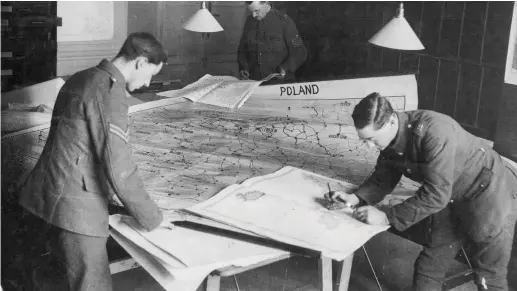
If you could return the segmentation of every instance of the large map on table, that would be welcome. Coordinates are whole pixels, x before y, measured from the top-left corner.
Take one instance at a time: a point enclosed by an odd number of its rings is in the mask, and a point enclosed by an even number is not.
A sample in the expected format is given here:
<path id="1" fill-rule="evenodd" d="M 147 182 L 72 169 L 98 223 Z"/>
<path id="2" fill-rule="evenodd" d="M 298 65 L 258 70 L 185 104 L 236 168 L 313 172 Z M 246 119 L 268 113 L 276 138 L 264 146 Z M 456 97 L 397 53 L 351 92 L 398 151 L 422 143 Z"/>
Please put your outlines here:
<path id="1" fill-rule="evenodd" d="M 165 209 L 184 208 L 205 200 L 231 184 L 239 183 L 249 178 L 273 173 L 285 166 L 291 166 L 358 185 L 372 170 L 379 152 L 367 148 L 357 137 L 351 117 L 352 110 L 360 99 L 263 100 L 251 98 L 240 109 L 236 110 L 189 102 L 182 98 L 176 98 L 178 103 L 131 114 L 130 142 L 146 188 L 160 207 Z M 2 140 L 2 179 L 18 179 L 34 166 L 43 149 L 49 129 L 45 129 L 16 136 Z M 396 110 L 404 110 L 405 96 L 389 98 Z"/>
<path id="2" fill-rule="evenodd" d="M 328 186 L 335 190 L 348 190 L 353 185 L 288 166 L 274 173 L 249 179 L 241 184 L 229 186 L 208 200 L 190 207 L 187 210 L 208 218 L 246 230 L 277 241 L 320 252 L 324 255 L 339 261 L 343 260 L 360 247 L 376 234 L 390 228 L 386 225 L 369 225 L 355 219 L 352 215 L 352 210 L 348 208 L 337 211 L 328 210 L 325 206 L 324 194 L 328 192 Z"/>

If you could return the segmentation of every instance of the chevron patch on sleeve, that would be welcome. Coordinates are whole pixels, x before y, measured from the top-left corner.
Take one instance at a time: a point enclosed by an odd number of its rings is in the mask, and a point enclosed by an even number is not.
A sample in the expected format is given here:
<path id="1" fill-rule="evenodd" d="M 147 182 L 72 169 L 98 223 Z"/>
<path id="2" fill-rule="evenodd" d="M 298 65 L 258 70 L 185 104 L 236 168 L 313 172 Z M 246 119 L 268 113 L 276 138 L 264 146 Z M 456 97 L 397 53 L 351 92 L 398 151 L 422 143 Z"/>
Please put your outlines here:
<path id="1" fill-rule="evenodd" d="M 292 43 L 294 47 L 300 47 L 304 44 L 303 43 L 299 35 L 296 35 L 296 36 L 292 38 Z"/>
<path id="2" fill-rule="evenodd" d="M 109 131 L 113 134 L 114 134 L 123 140 L 127 143 L 128 143 L 129 137 L 129 129 L 125 132 L 119 127 L 115 125 L 110 123 L 109 126 Z"/>

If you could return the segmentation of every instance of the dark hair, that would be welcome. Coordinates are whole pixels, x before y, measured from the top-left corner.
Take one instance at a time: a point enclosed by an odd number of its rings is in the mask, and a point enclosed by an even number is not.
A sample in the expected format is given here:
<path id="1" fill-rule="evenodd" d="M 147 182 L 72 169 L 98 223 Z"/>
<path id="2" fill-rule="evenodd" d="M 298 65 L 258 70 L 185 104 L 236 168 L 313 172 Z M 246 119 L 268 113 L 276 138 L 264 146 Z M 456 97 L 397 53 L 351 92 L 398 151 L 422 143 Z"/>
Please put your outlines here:
<path id="1" fill-rule="evenodd" d="M 250 5 L 254 2 L 259 2 L 260 4 L 264 4 L 270 2 L 268 1 L 246 1 L 244 2 L 248 5 Z"/>
<path id="2" fill-rule="evenodd" d="M 390 102 L 384 97 L 380 96 L 380 94 L 375 92 L 370 94 L 361 100 L 355 107 L 352 116 L 354 124 L 357 129 L 362 129 L 368 125 L 373 124 L 373 129 L 377 130 L 383 126 L 389 119 L 394 112 Z"/>
<path id="3" fill-rule="evenodd" d="M 129 34 L 116 57 L 115 58 L 122 57 L 129 61 L 133 60 L 141 56 L 146 57 L 149 62 L 153 64 L 158 65 L 162 63 L 166 64 L 168 59 L 167 54 L 162 45 L 152 34 L 145 32 L 138 32 Z"/>

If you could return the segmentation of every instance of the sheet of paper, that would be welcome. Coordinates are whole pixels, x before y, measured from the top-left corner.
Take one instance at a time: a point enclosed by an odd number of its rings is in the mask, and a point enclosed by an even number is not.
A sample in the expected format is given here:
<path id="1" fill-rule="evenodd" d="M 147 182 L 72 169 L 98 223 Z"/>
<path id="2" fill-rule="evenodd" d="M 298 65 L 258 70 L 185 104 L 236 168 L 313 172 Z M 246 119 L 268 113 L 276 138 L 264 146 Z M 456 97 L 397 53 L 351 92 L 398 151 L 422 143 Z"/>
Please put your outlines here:
<path id="1" fill-rule="evenodd" d="M 262 81 L 244 80 L 240 80 L 232 76 L 214 76 L 207 74 L 195 82 L 186 86 L 182 89 L 172 92 L 162 92 L 157 94 L 161 96 L 172 97 L 183 97 L 192 101 L 228 108 L 239 108 L 250 97 L 253 90 L 259 86 Z"/>
<path id="2" fill-rule="evenodd" d="M 164 252 L 154 251 L 152 254 L 171 264 L 175 263 L 164 254 L 168 254 L 186 266 L 191 267 L 215 264 L 226 264 L 230 265 L 243 259 L 273 255 L 278 255 L 285 254 L 285 251 L 257 244 L 225 237 L 218 235 L 182 227 L 175 227 L 172 229 L 159 228 L 149 232 L 136 232 L 141 236 L 158 248 Z M 133 229 L 137 231 L 133 224 Z M 114 222 L 109 223 L 114 225 Z"/>
<path id="3" fill-rule="evenodd" d="M 180 95 L 179 97 L 181 90 L 177 89 L 172 89 L 174 90 L 170 90 L 156 93 L 156 95 L 170 98 L 181 97 Z"/>
<path id="4" fill-rule="evenodd" d="M 140 263 L 166 290 L 195 290 L 209 273 L 216 269 L 229 266 L 248 266 L 286 254 L 287 252 L 280 250 L 246 243 L 248 249 L 238 246 L 234 248 L 236 244 L 242 246 L 239 240 L 227 239 L 227 243 L 222 245 L 215 242 L 211 239 L 219 236 L 178 227 L 171 230 L 159 229 L 149 232 L 143 233 L 121 220 L 122 215 L 110 215 L 109 220 L 110 226 L 116 231 L 110 231 L 110 233 L 136 261 Z M 176 258 L 182 258 L 186 261 L 196 260 L 199 264 L 195 266 L 186 266 Z M 192 244 L 193 238 L 196 244 Z M 169 250 L 166 253 L 163 248 Z M 218 241 L 223 240 L 219 237 Z"/>
<path id="5" fill-rule="evenodd" d="M 246 180 L 243 184 L 230 186 L 205 202 L 192 206 L 187 210 L 206 217 L 241 228 L 278 241 L 318 251 L 336 260 L 342 260 L 359 248 L 374 235 L 387 229 L 389 226 L 378 226 L 368 225 L 353 218 L 350 210 L 330 211 L 324 207 L 324 194 L 328 192 L 327 183 L 335 190 L 350 191 L 355 185 L 332 179 L 303 170 L 287 166 L 276 172 L 271 174 Z"/>
<path id="6" fill-rule="evenodd" d="M 22 103 L 28 106 L 37 106 L 43 104 L 47 105 L 49 107 L 53 107 L 58 94 L 61 88 L 65 82 L 62 78 L 57 78 L 51 80 L 8 92 L 2 93 L 1 100 L 2 108 L 7 107 L 9 103 Z"/>
<path id="7" fill-rule="evenodd" d="M 194 102 L 198 102 L 201 98 L 217 87 L 220 84 L 225 81 L 234 81 L 239 80 L 232 76 L 214 76 L 207 74 L 195 82 L 190 84 L 179 90 L 175 90 L 175 92 L 163 92 L 156 94 L 160 96 L 173 97 L 183 97 L 188 99 Z"/>
<path id="8" fill-rule="evenodd" d="M 261 80 L 262 82 L 266 82 L 278 76 L 282 76 L 281 75 L 280 73 L 272 73 L 270 74 L 266 77 Z"/>
<path id="9" fill-rule="evenodd" d="M 202 103 L 207 104 L 229 108 L 239 108 L 250 97 L 253 90 L 259 86 L 261 82 L 259 81 L 244 81 L 239 80 L 235 81 L 224 81 L 211 91 L 197 101 Z"/>

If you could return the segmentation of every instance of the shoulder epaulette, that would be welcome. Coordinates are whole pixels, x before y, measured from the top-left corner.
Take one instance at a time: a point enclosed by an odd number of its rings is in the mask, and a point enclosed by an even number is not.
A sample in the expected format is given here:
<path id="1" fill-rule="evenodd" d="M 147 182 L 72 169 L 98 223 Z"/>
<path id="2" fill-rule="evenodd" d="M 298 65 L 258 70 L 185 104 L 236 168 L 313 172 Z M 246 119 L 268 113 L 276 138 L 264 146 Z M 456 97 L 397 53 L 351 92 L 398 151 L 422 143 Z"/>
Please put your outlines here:
<path id="1" fill-rule="evenodd" d="M 113 88 L 117 80 L 116 79 L 114 76 L 110 76 L 110 90 Z"/>
<path id="2" fill-rule="evenodd" d="M 412 130 L 411 130 L 413 134 L 420 136 L 424 135 L 426 127 L 426 126 L 424 123 L 420 122 L 415 122 L 415 123 L 408 125 L 410 126 Z"/>

